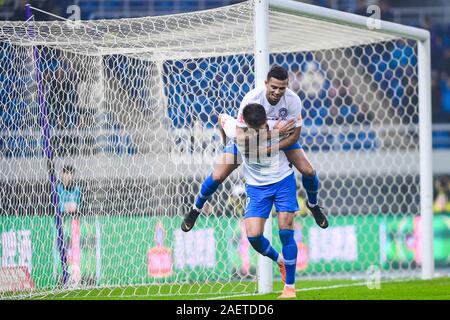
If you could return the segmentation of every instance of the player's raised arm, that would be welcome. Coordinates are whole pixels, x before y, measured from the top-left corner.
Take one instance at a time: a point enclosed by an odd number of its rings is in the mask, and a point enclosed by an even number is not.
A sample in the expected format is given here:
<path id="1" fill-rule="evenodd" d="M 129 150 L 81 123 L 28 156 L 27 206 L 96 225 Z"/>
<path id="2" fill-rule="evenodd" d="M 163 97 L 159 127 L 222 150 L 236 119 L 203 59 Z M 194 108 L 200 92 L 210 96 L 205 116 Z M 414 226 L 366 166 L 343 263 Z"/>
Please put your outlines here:
<path id="1" fill-rule="evenodd" d="M 281 127 L 277 128 L 274 125 L 274 129 L 268 133 L 272 136 L 271 137 L 277 136 L 281 137 L 277 146 L 278 149 L 283 149 L 291 146 L 299 140 L 300 135 L 301 131 L 301 127 L 295 127 L 295 120 L 291 120 L 283 124 L 277 124 Z"/>
<path id="2" fill-rule="evenodd" d="M 285 95 L 286 97 L 287 117 L 285 121 L 277 121 L 274 126 L 272 132 L 269 134 L 273 135 L 279 134 L 280 138 L 277 148 L 282 149 L 287 148 L 291 146 L 299 140 L 301 129 L 303 123 L 301 114 L 302 104 L 300 98 L 293 92 L 288 89 Z"/>

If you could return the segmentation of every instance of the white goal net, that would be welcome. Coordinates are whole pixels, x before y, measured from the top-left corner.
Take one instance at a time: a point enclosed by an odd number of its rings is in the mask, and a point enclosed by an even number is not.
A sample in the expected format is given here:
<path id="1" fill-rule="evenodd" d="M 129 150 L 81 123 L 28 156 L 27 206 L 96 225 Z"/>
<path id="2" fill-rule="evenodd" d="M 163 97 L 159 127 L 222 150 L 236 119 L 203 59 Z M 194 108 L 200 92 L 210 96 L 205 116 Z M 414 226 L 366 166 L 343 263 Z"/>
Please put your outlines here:
<path id="1" fill-rule="evenodd" d="M 241 98 L 255 86 L 254 53 L 255 35 L 253 1 L 248 1 L 231 6 L 188 14 L 128 19 L 68 22 L 0 22 L 0 122 L 0 298 L 46 296 L 59 293 L 75 296 L 128 296 L 248 293 L 257 291 L 257 255 L 247 241 L 242 224 L 245 197 L 240 169 L 236 170 L 216 192 L 190 233 L 180 231 L 181 216 L 190 208 L 203 180 L 210 172 L 223 147 L 217 128 L 217 117 L 222 112 L 236 117 Z M 330 223 L 327 230 L 318 229 L 310 215 L 295 217 L 295 238 L 298 245 L 297 282 L 313 277 L 353 277 L 374 269 L 391 276 L 409 275 L 421 269 L 418 119 L 418 66 L 416 41 L 273 9 L 269 12 L 270 64 L 278 64 L 290 70 L 289 86 L 302 98 L 304 123 L 301 142 L 321 181 L 319 200 L 326 210 Z M 281 249 L 274 222 L 273 247 Z M 306 197 L 297 171 L 299 199 Z M 280 278 L 274 268 L 275 281 Z M 72 174 L 72 182 L 65 181 Z"/>

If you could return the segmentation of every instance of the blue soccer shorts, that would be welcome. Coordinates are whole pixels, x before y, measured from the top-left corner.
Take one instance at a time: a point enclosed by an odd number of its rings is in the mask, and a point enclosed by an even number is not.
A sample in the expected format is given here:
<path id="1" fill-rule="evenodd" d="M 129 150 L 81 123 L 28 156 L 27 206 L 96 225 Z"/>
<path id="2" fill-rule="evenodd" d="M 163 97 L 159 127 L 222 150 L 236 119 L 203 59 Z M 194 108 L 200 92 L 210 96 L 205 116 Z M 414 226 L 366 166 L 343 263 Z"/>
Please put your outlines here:
<path id="1" fill-rule="evenodd" d="M 293 173 L 280 181 L 269 185 L 259 186 L 246 185 L 247 199 L 247 203 L 244 218 L 257 217 L 267 219 L 269 216 L 274 204 L 277 212 L 295 212 L 299 210 L 296 192 L 296 183 L 295 174 Z"/>

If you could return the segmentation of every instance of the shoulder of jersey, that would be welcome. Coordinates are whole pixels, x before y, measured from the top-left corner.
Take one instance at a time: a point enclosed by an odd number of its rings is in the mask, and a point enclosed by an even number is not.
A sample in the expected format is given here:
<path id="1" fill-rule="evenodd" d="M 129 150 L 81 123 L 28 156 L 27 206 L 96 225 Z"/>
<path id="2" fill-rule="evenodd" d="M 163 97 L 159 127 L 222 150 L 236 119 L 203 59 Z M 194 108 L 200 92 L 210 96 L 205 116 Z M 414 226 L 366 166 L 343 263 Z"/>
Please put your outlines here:
<path id="1" fill-rule="evenodd" d="M 254 95 L 261 95 L 265 90 L 265 86 L 263 85 L 261 85 L 257 87 L 252 90 L 251 93 L 252 91 Z"/>
<path id="2" fill-rule="evenodd" d="M 299 103 L 301 104 L 302 102 L 300 98 L 297 93 L 288 88 L 285 93 L 286 99 L 294 103 Z"/>
<path id="3" fill-rule="evenodd" d="M 264 86 L 258 86 L 247 93 L 244 97 L 244 99 L 249 100 L 255 99 L 259 98 L 264 91 Z"/>
<path id="4" fill-rule="evenodd" d="M 300 99 L 297 93 L 295 93 L 292 89 L 288 88 L 287 87 L 285 94 L 287 97 L 296 99 Z"/>

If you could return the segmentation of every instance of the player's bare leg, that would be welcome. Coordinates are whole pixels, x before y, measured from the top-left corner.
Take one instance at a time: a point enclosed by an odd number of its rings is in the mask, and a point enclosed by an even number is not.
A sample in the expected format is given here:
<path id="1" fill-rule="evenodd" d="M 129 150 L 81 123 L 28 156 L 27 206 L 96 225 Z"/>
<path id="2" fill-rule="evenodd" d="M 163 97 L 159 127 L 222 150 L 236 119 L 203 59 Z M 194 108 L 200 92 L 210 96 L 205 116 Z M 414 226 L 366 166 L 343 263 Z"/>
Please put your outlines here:
<path id="1" fill-rule="evenodd" d="M 216 164 L 214 171 L 212 175 L 214 180 L 220 183 L 222 183 L 233 171 L 239 167 L 238 158 L 236 155 L 229 153 L 223 153 L 223 154 L 220 161 Z"/>
<path id="2" fill-rule="evenodd" d="M 303 149 L 295 149 L 286 151 L 285 152 L 288 159 L 297 169 L 304 177 L 312 177 L 315 175 L 315 171 L 305 153 Z M 328 227 L 328 220 L 323 212 L 323 208 L 318 205 L 318 203 L 312 204 L 311 205 L 307 198 L 305 202 L 306 207 L 311 211 L 316 222 L 320 227 L 324 229 Z"/>
<path id="3" fill-rule="evenodd" d="M 283 257 L 280 253 L 274 253 L 275 251 L 270 245 L 269 241 L 263 235 L 266 219 L 261 218 L 257 217 L 251 217 L 245 219 L 246 234 L 253 248 L 259 253 L 269 257 L 277 263 L 279 267 L 283 282 L 284 284 L 286 280 L 286 272 Z M 273 250 L 271 255 L 264 251 L 265 246 L 267 246 L 266 250 Z M 278 256 L 276 259 L 272 254 Z M 262 243 L 266 242 L 266 244 Z"/>
<path id="4" fill-rule="evenodd" d="M 250 217 L 252 218 L 247 218 L 243 221 L 245 221 L 246 233 L 248 237 L 254 237 L 263 234 L 264 230 L 264 227 L 266 219 L 255 217 Z"/>
<path id="5" fill-rule="evenodd" d="M 219 126 L 218 126 L 225 148 L 220 160 L 218 161 L 212 174 L 206 178 L 196 199 L 195 203 L 188 213 L 184 217 L 181 228 L 184 232 L 190 231 L 193 227 L 199 215 L 204 204 L 212 195 L 216 191 L 218 187 L 239 165 L 240 158 L 238 155 L 237 148 L 233 145 L 227 145 L 227 136 L 226 129 L 231 136 L 236 126 L 234 119 L 228 115 L 224 114 L 220 114 L 218 118 Z"/>
<path id="6" fill-rule="evenodd" d="M 217 188 L 239 165 L 238 160 L 238 156 L 232 153 L 224 152 L 220 160 L 216 165 L 213 174 L 207 178 L 208 183 L 213 185 L 213 189 L 208 193 L 214 193 Z M 198 207 L 195 204 L 186 215 L 185 215 L 181 225 L 181 229 L 185 232 L 189 231 L 193 228 L 198 217 L 201 211 L 203 205 Z M 206 196 L 200 192 L 199 197 L 200 203 L 204 203 L 210 195 Z"/>

